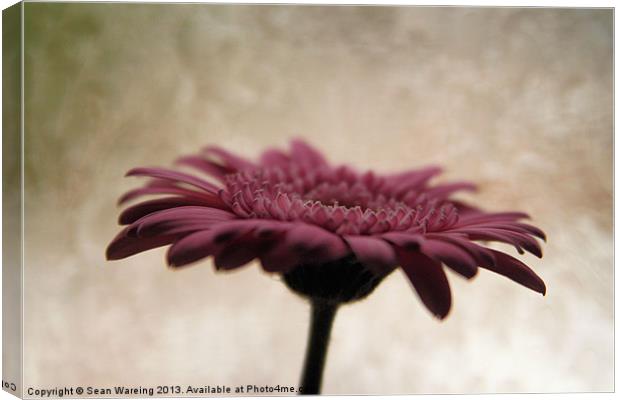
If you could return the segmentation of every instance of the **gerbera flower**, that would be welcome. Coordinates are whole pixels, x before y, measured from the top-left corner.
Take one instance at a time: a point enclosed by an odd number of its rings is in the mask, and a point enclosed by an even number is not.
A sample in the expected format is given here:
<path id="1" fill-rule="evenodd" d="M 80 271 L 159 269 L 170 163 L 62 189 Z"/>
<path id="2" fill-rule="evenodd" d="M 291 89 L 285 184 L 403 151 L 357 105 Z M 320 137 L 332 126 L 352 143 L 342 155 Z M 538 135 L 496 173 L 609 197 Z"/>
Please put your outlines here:
<path id="1" fill-rule="evenodd" d="M 347 165 L 331 165 L 319 152 L 300 140 L 293 140 L 288 153 L 273 148 L 265 151 L 257 161 L 251 161 L 214 146 L 207 147 L 199 154 L 180 158 L 176 164 L 192 167 L 198 175 L 165 168 L 138 168 L 130 170 L 126 175 L 149 177 L 146 185 L 125 194 L 120 200 L 121 205 L 142 196 L 155 195 L 160 197 L 140 202 L 127 208 L 120 214 L 119 223 L 126 226 L 107 248 L 107 259 L 121 259 L 153 248 L 170 245 L 166 257 L 169 265 L 175 268 L 186 266 L 211 256 L 217 268 L 227 270 L 242 267 L 257 258 L 266 272 L 282 274 L 287 285 L 296 292 L 311 299 L 315 307 L 315 319 L 331 322 L 334 312 L 322 316 L 320 310 L 364 297 L 372 291 L 386 275 L 398 268 L 404 272 L 425 306 L 437 318 L 446 318 L 451 306 L 451 293 L 444 266 L 469 279 L 476 275 L 479 267 L 498 273 L 537 292 L 545 294 L 545 284 L 529 267 L 510 255 L 481 245 L 480 241 L 495 241 L 511 244 L 520 253 L 527 251 L 541 258 L 542 252 L 536 238 L 546 239 L 539 228 L 519 221 L 529 216 L 520 212 L 486 212 L 449 197 L 458 190 L 474 190 L 475 186 L 466 181 L 432 186 L 430 180 L 442 171 L 434 166 L 381 176 L 373 171 L 359 172 Z M 308 352 L 306 364 L 312 363 L 310 355 L 327 349 Z"/>

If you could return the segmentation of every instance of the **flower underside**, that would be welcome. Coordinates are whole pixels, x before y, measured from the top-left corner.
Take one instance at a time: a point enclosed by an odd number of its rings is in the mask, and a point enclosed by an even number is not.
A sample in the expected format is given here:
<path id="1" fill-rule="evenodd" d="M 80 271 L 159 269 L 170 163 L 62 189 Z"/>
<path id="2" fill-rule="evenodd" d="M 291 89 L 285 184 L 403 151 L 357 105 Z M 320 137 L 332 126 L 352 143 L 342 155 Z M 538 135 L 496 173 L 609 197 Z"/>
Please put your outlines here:
<path id="1" fill-rule="evenodd" d="M 296 269 L 314 266 L 326 272 L 311 291 L 319 292 L 327 287 L 324 279 L 339 280 L 345 267 L 330 279 L 329 273 L 342 260 L 353 260 L 353 264 L 381 279 L 399 265 L 424 303 L 434 315 L 444 318 L 450 309 L 451 295 L 443 265 L 468 278 L 475 276 L 479 266 L 501 274 L 540 293 L 545 293 L 545 284 L 529 267 L 509 255 L 480 245 L 478 241 L 497 241 L 513 245 L 519 253 L 527 251 L 541 258 L 542 253 L 536 237 L 544 239 L 544 233 L 536 227 L 519 221 L 528 215 L 518 212 L 489 213 L 450 198 L 458 190 L 474 190 L 475 186 L 465 181 L 434 186 L 429 182 L 440 172 L 440 168 L 432 167 L 383 176 L 372 172 L 360 173 L 347 166 L 331 166 L 318 151 L 301 141 L 293 141 L 289 153 L 271 149 L 263 153 L 259 161 L 253 162 L 216 147 L 207 147 L 202 154 L 183 157 L 178 162 L 216 180 L 208 180 L 198 175 L 161 168 L 135 168 L 128 175 L 149 177 L 150 181 L 143 187 L 130 191 L 121 198 L 121 204 L 146 195 L 166 196 L 140 202 L 125 209 L 120 217 L 120 223 L 127 226 L 108 247 L 108 259 L 119 259 L 153 248 L 171 245 L 166 256 L 170 265 L 178 267 L 212 256 L 219 269 L 238 268 L 257 258 L 266 271 L 282 273 L 290 281 L 299 283 Z"/>

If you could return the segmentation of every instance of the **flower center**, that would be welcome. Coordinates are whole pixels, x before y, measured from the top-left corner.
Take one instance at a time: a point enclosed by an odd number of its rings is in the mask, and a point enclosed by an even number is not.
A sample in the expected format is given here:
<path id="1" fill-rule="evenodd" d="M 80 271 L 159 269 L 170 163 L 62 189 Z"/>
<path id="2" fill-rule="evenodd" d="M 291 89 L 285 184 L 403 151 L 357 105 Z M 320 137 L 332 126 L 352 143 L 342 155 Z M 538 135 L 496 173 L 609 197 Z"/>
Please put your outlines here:
<path id="1" fill-rule="evenodd" d="M 448 202 L 431 199 L 414 191 L 395 191 L 384 179 L 369 172 L 361 175 L 345 167 L 333 169 L 320 169 L 311 171 L 293 168 L 285 172 L 279 168 L 270 168 L 251 170 L 228 175 L 226 179 L 226 189 L 220 192 L 221 197 L 238 216 L 245 218 L 275 219 L 285 221 L 299 220 L 322 227 L 340 234 L 371 234 L 392 231 L 435 231 L 444 227 L 453 225 L 458 219 L 456 207 Z"/>

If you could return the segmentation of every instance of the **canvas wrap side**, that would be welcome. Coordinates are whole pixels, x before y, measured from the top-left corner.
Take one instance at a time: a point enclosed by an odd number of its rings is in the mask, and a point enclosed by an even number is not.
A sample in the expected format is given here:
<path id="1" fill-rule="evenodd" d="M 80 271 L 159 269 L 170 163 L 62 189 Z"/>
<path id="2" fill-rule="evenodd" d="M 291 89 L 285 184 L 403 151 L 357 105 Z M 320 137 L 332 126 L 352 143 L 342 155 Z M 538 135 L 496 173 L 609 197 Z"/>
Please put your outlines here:
<path id="1" fill-rule="evenodd" d="M 2 334 L 2 368 L 3 376 L 2 389 L 21 398 L 22 392 L 22 324 L 22 269 L 23 265 L 22 252 L 22 187 L 22 117 L 22 102 L 21 89 L 23 81 L 21 64 L 22 56 L 22 17 L 23 3 L 20 2 L 4 10 L 2 15 L 3 21 L 2 43 L 3 61 L 2 65 L 3 83 L 2 98 L 3 102 L 2 115 L 2 198 L 2 250 L 2 315 L 3 319 Z"/>

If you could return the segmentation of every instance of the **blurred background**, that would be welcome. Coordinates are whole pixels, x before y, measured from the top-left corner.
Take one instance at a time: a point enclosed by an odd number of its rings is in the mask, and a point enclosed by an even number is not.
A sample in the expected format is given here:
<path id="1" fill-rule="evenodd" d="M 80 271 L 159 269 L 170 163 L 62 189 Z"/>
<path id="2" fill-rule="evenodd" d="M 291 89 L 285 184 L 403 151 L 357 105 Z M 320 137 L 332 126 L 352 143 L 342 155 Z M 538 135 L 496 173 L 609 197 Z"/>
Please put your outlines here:
<path id="1" fill-rule="evenodd" d="M 142 181 L 122 176 L 132 166 L 168 166 L 179 155 L 193 152 L 207 144 L 217 144 L 252 158 L 267 146 L 285 146 L 292 136 L 300 136 L 322 149 L 332 161 L 388 172 L 434 163 L 445 166 L 443 180 L 466 179 L 480 183 L 480 192 L 466 198 L 492 211 L 524 210 L 549 234 L 543 259 L 521 256 L 548 283 L 546 298 L 484 270 L 470 283 L 450 273 L 454 302 L 450 316 L 442 323 L 431 317 L 398 270 L 365 301 L 342 308 L 336 320 L 324 380 L 325 394 L 368 394 L 607 391 L 613 388 L 612 126 L 612 11 L 603 9 L 372 7 L 25 3 L 26 103 L 25 386 L 55 387 L 61 385 L 296 385 L 303 361 L 309 306 L 287 290 L 278 277 L 263 273 L 256 263 L 231 273 L 214 273 L 210 260 L 180 271 L 166 269 L 162 248 L 118 262 L 105 262 L 104 249 L 118 230 L 116 198 Z"/>

